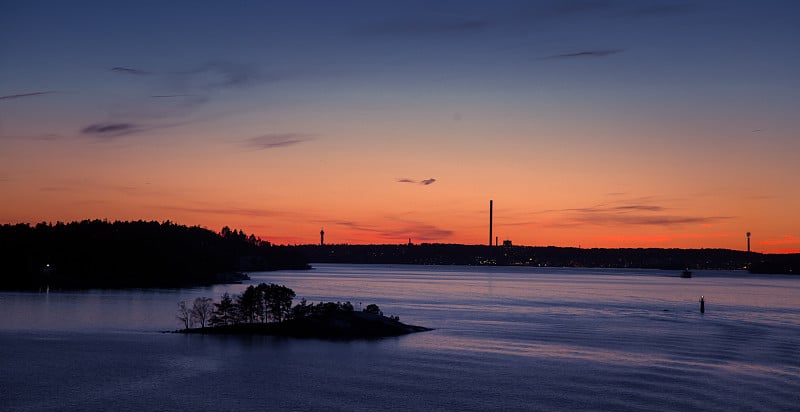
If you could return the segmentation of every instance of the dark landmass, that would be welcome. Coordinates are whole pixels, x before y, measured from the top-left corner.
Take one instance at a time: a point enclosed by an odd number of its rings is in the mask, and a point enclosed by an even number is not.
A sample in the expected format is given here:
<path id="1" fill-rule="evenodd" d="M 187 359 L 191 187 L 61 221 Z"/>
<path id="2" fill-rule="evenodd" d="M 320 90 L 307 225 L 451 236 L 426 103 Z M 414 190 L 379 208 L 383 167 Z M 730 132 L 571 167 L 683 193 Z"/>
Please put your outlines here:
<path id="1" fill-rule="evenodd" d="M 240 282 L 248 277 L 240 272 L 288 269 L 310 269 L 300 250 L 284 246 L 274 246 L 251 235 L 225 227 L 218 233 L 199 227 L 191 227 L 165 222 L 161 223 L 153 221 L 113 222 L 97 220 L 79 222 L 29 225 L 23 224 L 0 226 L 0 290 L 38 290 L 51 289 L 184 287 L 220 283 Z"/>
<path id="2" fill-rule="evenodd" d="M 310 304 L 304 299 L 296 305 L 292 306 L 292 300 L 296 296 L 293 290 L 282 285 L 262 283 L 248 286 L 241 295 L 223 294 L 219 302 L 214 302 L 211 298 L 203 297 L 196 298 L 191 306 L 186 301 L 178 302 L 177 318 L 185 328 L 174 332 L 194 334 L 259 335 L 267 335 L 330 339 L 356 339 L 395 336 L 430 330 L 424 327 L 402 324 L 396 316 L 386 317 L 377 305 L 369 304 L 361 311 L 356 311 L 351 302 L 321 302 L 317 304 Z M 199 324 L 198 328 L 191 327 Z"/>
<path id="3" fill-rule="evenodd" d="M 405 245 L 304 245 L 294 246 L 313 263 L 452 265 L 516 265 L 550 267 L 631 268 L 644 268 L 673 270 L 694 269 L 749 270 L 754 273 L 774 273 L 797 274 L 800 269 L 800 254 L 766 254 L 725 249 L 674 249 L 652 248 L 592 249 L 561 247 L 500 246 L 445 244 L 409 244 Z"/>
<path id="4" fill-rule="evenodd" d="M 271 323 L 248 323 L 185 329 L 175 331 L 179 333 L 198 334 L 247 335 L 267 335 L 303 338 L 336 339 L 348 340 L 353 339 L 370 339 L 375 338 L 397 336 L 431 330 L 424 327 L 405 324 L 394 318 L 372 313 L 352 311 L 336 311 L 330 313 L 318 314 Z"/>

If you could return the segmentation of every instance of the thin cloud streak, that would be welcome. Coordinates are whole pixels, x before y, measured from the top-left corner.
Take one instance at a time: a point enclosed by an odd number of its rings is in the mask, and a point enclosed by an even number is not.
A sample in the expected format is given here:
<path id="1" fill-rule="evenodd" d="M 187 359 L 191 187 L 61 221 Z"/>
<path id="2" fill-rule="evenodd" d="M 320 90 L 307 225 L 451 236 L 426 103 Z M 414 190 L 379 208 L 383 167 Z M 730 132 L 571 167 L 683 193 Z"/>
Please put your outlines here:
<path id="1" fill-rule="evenodd" d="M 10 100 L 23 98 L 39 96 L 59 93 L 61 93 L 57 91 L 36 91 L 38 92 L 23 93 L 10 95 L 0 96 L 0 100 Z"/>
<path id="2" fill-rule="evenodd" d="M 332 223 L 352 230 L 369 233 L 387 241 L 396 241 L 410 238 L 419 241 L 441 241 L 447 239 L 455 233 L 454 231 L 437 227 L 426 223 L 409 221 L 399 221 L 398 227 L 388 229 L 383 227 L 379 228 L 368 224 L 350 221 L 337 221 Z"/>
<path id="3" fill-rule="evenodd" d="M 109 70 L 113 72 L 118 73 L 130 75 L 143 76 L 148 76 L 156 73 L 143 70 L 126 67 L 117 66 L 110 69 Z"/>
<path id="4" fill-rule="evenodd" d="M 474 32 L 482 30 L 489 26 L 489 21 L 478 19 L 463 19 L 427 18 L 429 19 L 409 19 L 403 20 L 387 21 L 367 27 L 366 32 L 370 34 L 381 35 L 424 35 Z"/>
<path id="5" fill-rule="evenodd" d="M 682 3 L 680 4 L 665 4 L 646 6 L 633 9 L 628 12 L 629 15 L 646 17 L 653 16 L 679 15 L 693 13 L 696 9 L 696 5 L 687 3 Z"/>
<path id="6" fill-rule="evenodd" d="M 734 218 L 730 216 L 687 216 L 663 213 L 669 210 L 660 205 L 629 204 L 627 205 L 603 205 L 585 208 L 578 208 L 542 211 L 538 213 L 545 215 L 554 215 L 552 218 L 540 221 L 536 226 L 543 227 L 574 227 L 583 225 L 606 226 L 668 226 L 691 225 L 696 224 L 705 225 Z"/>
<path id="7" fill-rule="evenodd" d="M 147 129 L 139 125 L 121 122 L 119 123 L 97 123 L 87 126 L 81 130 L 82 134 L 105 139 L 110 139 L 144 131 Z"/>
<path id="8" fill-rule="evenodd" d="M 584 58 L 591 57 L 604 57 L 623 52 L 626 49 L 604 49 L 602 50 L 590 50 L 571 53 L 558 54 L 544 57 L 542 58 L 547 60 L 560 59 Z"/>
<path id="9" fill-rule="evenodd" d="M 310 137 L 304 134 L 292 133 L 285 133 L 279 134 L 268 134 L 247 139 L 243 142 L 245 146 L 259 150 L 271 149 L 287 147 L 308 141 Z"/>

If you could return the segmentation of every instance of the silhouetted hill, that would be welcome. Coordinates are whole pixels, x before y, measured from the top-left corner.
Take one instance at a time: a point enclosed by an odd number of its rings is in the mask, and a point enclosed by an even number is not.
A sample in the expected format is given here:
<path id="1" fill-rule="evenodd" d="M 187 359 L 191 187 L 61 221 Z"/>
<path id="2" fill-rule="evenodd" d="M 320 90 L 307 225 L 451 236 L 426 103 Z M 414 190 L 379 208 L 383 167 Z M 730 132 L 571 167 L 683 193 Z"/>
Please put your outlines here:
<path id="1" fill-rule="evenodd" d="M 591 267 L 646 268 L 678 270 L 687 268 L 694 269 L 720 269 L 735 270 L 752 268 L 755 273 L 797 273 L 800 268 L 800 254 L 784 255 L 774 255 L 724 249 L 672 249 L 650 248 L 625 248 L 617 249 L 597 248 L 591 249 L 560 247 L 500 246 L 445 244 L 420 244 L 416 245 L 304 245 L 296 246 L 311 262 L 320 263 L 422 264 L 455 265 L 518 265 L 564 267 Z"/>
<path id="2" fill-rule="evenodd" d="M 24 224 L 0 226 L 0 289 L 41 289 L 153 287 L 176 287 L 229 282 L 241 279 L 234 273 L 240 271 L 309 268 L 300 251 L 280 246 L 274 246 L 241 232 L 224 228 L 220 234 L 203 228 L 178 225 L 170 222 L 138 221 L 131 222 L 87 220 L 80 222 L 30 225 Z"/>

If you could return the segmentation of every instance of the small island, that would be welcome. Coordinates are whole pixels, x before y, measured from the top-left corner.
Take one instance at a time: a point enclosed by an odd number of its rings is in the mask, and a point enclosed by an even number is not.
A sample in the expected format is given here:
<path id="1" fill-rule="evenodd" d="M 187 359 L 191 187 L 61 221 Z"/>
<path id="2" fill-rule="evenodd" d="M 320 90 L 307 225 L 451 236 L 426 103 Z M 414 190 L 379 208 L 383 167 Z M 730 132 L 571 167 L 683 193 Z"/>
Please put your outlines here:
<path id="1" fill-rule="evenodd" d="M 215 302 L 210 298 L 204 297 L 196 298 L 190 308 L 186 301 L 180 302 L 177 317 L 183 324 L 184 328 L 174 332 L 191 334 L 254 335 L 266 335 L 291 337 L 346 340 L 388 337 L 432 330 L 430 328 L 401 323 L 398 316 L 385 316 L 376 304 L 367 305 L 362 311 L 357 311 L 350 302 L 321 302 L 317 304 L 310 304 L 303 298 L 299 304 L 292 306 L 292 301 L 296 293 L 291 289 L 281 285 L 263 283 L 256 286 L 251 285 L 240 295 L 224 294 L 219 302 Z"/>

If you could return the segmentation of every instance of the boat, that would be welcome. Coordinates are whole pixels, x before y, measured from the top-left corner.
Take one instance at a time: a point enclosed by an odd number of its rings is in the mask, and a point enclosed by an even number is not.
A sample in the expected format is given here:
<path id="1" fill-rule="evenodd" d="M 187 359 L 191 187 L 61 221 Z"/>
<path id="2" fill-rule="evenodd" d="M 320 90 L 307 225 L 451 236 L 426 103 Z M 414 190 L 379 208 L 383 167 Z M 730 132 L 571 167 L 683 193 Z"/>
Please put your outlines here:
<path id="1" fill-rule="evenodd" d="M 687 268 L 682 271 L 681 276 L 683 278 L 691 278 L 692 276 L 692 272 Z"/>

